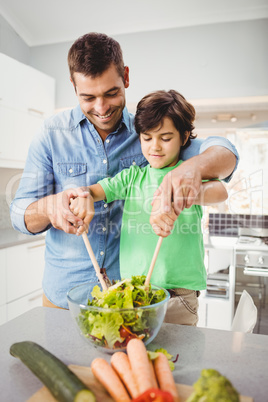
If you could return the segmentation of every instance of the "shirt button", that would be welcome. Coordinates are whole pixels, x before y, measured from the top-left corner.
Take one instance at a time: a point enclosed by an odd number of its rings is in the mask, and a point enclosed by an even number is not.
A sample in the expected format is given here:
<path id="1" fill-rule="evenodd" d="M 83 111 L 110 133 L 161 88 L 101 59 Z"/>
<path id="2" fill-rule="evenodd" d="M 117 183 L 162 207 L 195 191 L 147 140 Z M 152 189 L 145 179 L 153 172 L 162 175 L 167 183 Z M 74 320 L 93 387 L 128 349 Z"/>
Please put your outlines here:
<path id="1" fill-rule="evenodd" d="M 71 167 L 69 170 L 69 173 L 73 173 L 73 169 Z"/>
<path id="2" fill-rule="evenodd" d="M 104 227 L 102 229 L 104 233 L 106 231 L 106 227 Z"/>
<path id="3" fill-rule="evenodd" d="M 100 255 L 103 256 L 104 254 L 104 252 L 102 251 L 100 251 Z"/>
<path id="4" fill-rule="evenodd" d="M 103 163 L 106 164 L 107 162 L 107 160 L 105 159 L 103 159 Z"/>
<path id="5" fill-rule="evenodd" d="M 107 208 L 108 205 L 106 203 L 103 205 L 105 209 L 106 208 Z"/>
<path id="6" fill-rule="evenodd" d="M 135 160 L 134 162 L 133 160 L 132 165 L 134 165 L 135 167 L 136 163 Z"/>
<path id="7" fill-rule="evenodd" d="M 106 139 L 106 143 L 110 143 L 110 139 Z"/>

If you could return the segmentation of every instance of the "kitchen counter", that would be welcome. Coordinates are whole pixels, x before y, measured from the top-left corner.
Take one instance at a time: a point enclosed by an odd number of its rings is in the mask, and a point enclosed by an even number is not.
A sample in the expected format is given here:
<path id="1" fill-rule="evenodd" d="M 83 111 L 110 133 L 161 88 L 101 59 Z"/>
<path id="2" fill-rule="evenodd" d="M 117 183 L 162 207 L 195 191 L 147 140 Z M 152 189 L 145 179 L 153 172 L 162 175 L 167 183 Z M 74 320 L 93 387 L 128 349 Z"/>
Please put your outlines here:
<path id="1" fill-rule="evenodd" d="M 236 245 L 238 238 L 239 237 L 219 236 L 204 236 L 204 244 L 205 248 L 211 248 L 230 249 L 234 249 Z"/>
<path id="2" fill-rule="evenodd" d="M 175 366 L 174 375 L 176 382 L 191 385 L 196 381 L 202 368 L 215 368 L 228 377 L 241 394 L 253 397 L 255 402 L 263 402 L 267 400 L 268 387 L 267 378 L 268 344 L 268 337 L 264 335 L 236 333 L 228 331 L 217 330 L 168 324 L 163 324 L 158 335 L 148 349 L 153 350 L 158 347 L 163 347 L 175 356 L 179 352 L 179 358 Z M 90 346 L 81 338 L 72 322 L 69 311 L 41 307 L 37 307 L 0 327 L 0 350 L 1 372 L 0 380 L 1 400 L 11 402 L 24 402 L 42 386 L 41 382 L 17 359 L 9 355 L 9 347 L 15 342 L 30 340 L 38 343 L 54 354 L 67 364 L 75 364 L 89 366 L 95 357 L 100 356 L 109 361 L 110 355 L 102 353 Z"/>
<path id="3" fill-rule="evenodd" d="M 21 233 L 11 228 L 7 229 L 0 229 L 0 249 L 15 246 L 26 243 L 38 241 L 44 239 L 45 239 L 45 234 L 35 235 L 28 235 Z"/>

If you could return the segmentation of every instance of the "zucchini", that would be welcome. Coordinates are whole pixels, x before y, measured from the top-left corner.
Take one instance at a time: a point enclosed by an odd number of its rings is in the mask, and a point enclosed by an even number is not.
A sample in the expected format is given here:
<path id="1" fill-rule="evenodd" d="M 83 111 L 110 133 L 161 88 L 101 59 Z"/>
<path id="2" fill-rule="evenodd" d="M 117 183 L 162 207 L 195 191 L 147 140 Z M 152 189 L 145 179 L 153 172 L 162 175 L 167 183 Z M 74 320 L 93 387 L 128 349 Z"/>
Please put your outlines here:
<path id="1" fill-rule="evenodd" d="M 10 353 L 11 355 L 20 359 L 41 381 L 49 390 L 56 400 L 62 402 L 95 402 L 96 399 L 92 391 L 88 389 L 85 385 L 61 360 L 39 345 L 33 342 L 27 341 L 16 343 L 10 347 Z"/>

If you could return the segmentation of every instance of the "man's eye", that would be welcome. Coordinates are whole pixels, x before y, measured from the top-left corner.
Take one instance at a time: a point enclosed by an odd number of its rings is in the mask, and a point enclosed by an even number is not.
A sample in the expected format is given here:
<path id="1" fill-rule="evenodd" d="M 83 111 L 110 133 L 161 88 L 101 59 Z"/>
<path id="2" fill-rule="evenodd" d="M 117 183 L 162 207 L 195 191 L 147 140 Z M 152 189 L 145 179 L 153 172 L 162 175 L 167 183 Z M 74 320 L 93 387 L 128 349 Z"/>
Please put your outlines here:
<path id="1" fill-rule="evenodd" d="M 146 142 L 151 140 L 151 138 L 143 138 L 144 142 L 145 140 Z"/>
<path id="2" fill-rule="evenodd" d="M 115 97 L 118 93 L 118 91 L 117 91 L 115 92 L 114 92 L 106 94 L 107 97 Z"/>
<path id="3" fill-rule="evenodd" d="M 84 98 L 84 101 L 87 102 L 91 102 L 95 99 L 93 98 Z"/>

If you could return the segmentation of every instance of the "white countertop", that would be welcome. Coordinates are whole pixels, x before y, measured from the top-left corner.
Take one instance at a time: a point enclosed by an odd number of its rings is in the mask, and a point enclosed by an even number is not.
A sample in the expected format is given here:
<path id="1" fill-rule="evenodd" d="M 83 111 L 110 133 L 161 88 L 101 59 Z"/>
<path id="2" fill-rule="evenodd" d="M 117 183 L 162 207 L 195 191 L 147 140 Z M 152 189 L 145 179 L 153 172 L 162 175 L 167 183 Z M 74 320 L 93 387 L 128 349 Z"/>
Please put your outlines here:
<path id="1" fill-rule="evenodd" d="M 239 237 L 234 237 L 216 236 L 206 236 L 208 237 L 204 237 L 204 244 L 205 248 L 213 248 L 230 249 L 234 249 L 236 245 L 238 238 Z"/>
<path id="2" fill-rule="evenodd" d="M 213 368 L 226 375 L 241 394 L 253 397 L 255 402 L 263 402 L 267 400 L 268 386 L 267 382 L 268 336 L 255 334 L 246 334 L 235 332 L 169 324 L 163 324 L 158 335 L 151 344 L 147 346 L 149 350 L 154 350 L 159 347 L 163 347 L 170 353 L 175 356 L 179 353 L 179 359 L 175 364 L 174 377 L 177 383 L 191 385 L 197 380 L 203 368 Z M 13 343 L 28 340 L 38 343 L 54 354 L 66 364 L 73 364 L 89 366 L 95 357 L 102 357 L 109 361 L 111 356 L 101 352 L 86 343 L 80 336 L 73 322 L 69 311 L 41 307 L 37 307 L 9 322 L 0 326 L 0 350 L 1 374 L 0 378 L 1 400 L 12 402 L 24 402 L 42 386 L 41 382 L 17 359 L 9 355 L 9 348 Z"/>

